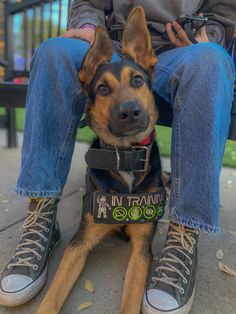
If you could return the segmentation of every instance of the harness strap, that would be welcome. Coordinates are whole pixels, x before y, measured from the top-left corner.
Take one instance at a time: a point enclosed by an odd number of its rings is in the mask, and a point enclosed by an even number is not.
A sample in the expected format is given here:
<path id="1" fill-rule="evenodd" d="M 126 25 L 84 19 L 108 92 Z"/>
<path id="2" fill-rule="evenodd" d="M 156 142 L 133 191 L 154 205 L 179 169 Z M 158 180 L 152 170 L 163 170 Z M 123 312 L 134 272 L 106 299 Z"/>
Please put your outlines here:
<path id="1" fill-rule="evenodd" d="M 189 22 L 184 25 L 184 29 L 186 33 L 189 40 L 194 44 L 198 43 L 198 42 L 195 38 L 194 36 L 192 27 L 191 22 Z"/>

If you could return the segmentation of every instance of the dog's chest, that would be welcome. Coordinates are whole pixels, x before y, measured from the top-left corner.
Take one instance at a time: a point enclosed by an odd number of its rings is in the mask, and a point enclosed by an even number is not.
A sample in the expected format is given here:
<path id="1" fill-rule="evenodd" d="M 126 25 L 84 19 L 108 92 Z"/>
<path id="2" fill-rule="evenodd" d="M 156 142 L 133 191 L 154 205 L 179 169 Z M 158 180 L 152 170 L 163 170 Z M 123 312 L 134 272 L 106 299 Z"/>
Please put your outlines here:
<path id="1" fill-rule="evenodd" d="M 133 189 L 133 185 L 135 178 L 133 171 L 127 172 L 123 171 L 119 171 L 119 173 L 120 175 L 127 184 L 129 188 L 129 192 L 131 193 Z"/>

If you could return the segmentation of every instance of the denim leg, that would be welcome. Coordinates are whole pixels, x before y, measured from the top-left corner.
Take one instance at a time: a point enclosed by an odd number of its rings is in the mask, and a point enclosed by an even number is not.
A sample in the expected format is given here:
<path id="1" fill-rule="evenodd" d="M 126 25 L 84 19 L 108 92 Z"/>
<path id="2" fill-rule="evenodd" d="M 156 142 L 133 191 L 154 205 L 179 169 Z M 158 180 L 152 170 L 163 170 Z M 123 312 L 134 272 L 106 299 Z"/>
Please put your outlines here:
<path id="1" fill-rule="evenodd" d="M 207 232 L 219 232 L 219 179 L 222 160 L 230 122 L 230 110 L 232 105 L 233 95 L 234 69 L 232 61 L 224 49 L 214 43 L 203 43 L 173 50 L 160 54 L 153 83 L 154 90 L 167 101 L 171 103 L 173 110 L 172 140 L 171 155 L 172 187 L 170 202 L 170 218 L 178 223 Z"/>
<path id="2" fill-rule="evenodd" d="M 87 42 L 76 39 L 59 38 L 55 38 L 43 42 L 37 50 L 32 60 L 30 78 L 26 106 L 24 138 L 22 153 L 21 171 L 17 182 L 16 193 L 30 197 L 59 197 L 62 193 L 70 167 L 75 141 L 77 127 L 84 109 L 85 98 L 82 92 L 80 83 L 78 79 L 78 73 L 84 57 L 89 47 Z M 119 58 L 115 55 L 113 61 Z"/>

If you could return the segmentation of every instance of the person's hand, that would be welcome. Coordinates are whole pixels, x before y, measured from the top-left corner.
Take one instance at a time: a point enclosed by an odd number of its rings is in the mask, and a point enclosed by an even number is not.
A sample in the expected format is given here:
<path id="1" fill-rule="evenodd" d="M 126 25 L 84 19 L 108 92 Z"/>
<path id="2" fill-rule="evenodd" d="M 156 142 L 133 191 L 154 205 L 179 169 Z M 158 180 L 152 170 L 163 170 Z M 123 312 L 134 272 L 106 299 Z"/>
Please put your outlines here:
<path id="1" fill-rule="evenodd" d="M 198 31 L 195 36 L 195 38 L 199 43 L 204 42 L 209 42 L 208 36 L 207 35 L 205 26 L 204 26 L 202 27 L 198 30 Z M 203 17 L 203 14 L 201 13 L 198 15 L 201 17 Z"/>
<path id="2" fill-rule="evenodd" d="M 93 43 L 95 31 L 94 29 L 87 27 L 89 28 L 77 29 L 70 29 L 64 33 L 61 37 L 70 38 L 76 38 L 84 40 L 90 43 L 91 44 Z"/>
<path id="3" fill-rule="evenodd" d="M 176 21 L 172 23 L 167 23 L 166 28 L 168 36 L 171 42 L 172 43 L 177 47 L 184 47 L 190 45 L 192 45 L 192 42 L 189 40 L 187 35 L 185 31 L 181 25 L 177 22 Z M 199 43 L 204 42 L 209 42 L 207 35 L 205 26 L 204 26 L 199 29 L 195 36 L 196 39 Z M 173 27 L 174 28 L 177 33 L 178 34 L 175 34 L 172 28 Z M 203 16 L 200 12 L 199 16 Z"/>
<path id="4" fill-rule="evenodd" d="M 173 44 L 177 47 L 184 47 L 190 45 L 192 45 L 192 43 L 188 38 L 187 34 L 186 33 L 182 27 L 178 22 L 174 21 L 173 23 L 167 23 L 166 26 L 166 30 L 169 38 L 172 44 Z M 177 33 L 176 35 L 173 29 L 174 29 Z"/>

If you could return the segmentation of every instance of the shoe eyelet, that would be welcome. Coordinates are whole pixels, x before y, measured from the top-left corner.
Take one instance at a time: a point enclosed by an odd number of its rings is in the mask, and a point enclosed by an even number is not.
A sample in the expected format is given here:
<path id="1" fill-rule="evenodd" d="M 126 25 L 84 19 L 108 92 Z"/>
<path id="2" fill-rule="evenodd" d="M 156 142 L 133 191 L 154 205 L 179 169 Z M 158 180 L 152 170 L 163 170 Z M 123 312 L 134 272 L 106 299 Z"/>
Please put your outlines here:
<path id="1" fill-rule="evenodd" d="M 189 265 L 192 265 L 192 260 L 189 260 Z"/>
<path id="2" fill-rule="evenodd" d="M 38 270 L 38 265 L 36 264 L 34 264 L 33 267 L 34 270 Z"/>
<path id="3" fill-rule="evenodd" d="M 44 242 L 47 243 L 48 242 L 48 238 L 44 238 Z"/>
<path id="4" fill-rule="evenodd" d="M 47 234 L 49 232 L 49 228 L 47 228 L 45 230 Z"/>
<path id="5" fill-rule="evenodd" d="M 180 287 L 179 290 L 181 294 L 184 294 L 185 292 L 184 288 Z"/>
<path id="6" fill-rule="evenodd" d="M 185 278 L 183 278 L 183 283 L 186 284 L 188 283 L 188 280 Z"/>
<path id="7" fill-rule="evenodd" d="M 152 282 L 155 282 L 156 281 L 156 277 L 153 276 L 152 278 Z"/>
<path id="8" fill-rule="evenodd" d="M 37 259 L 40 261 L 42 258 L 42 256 L 38 256 Z"/>
<path id="9" fill-rule="evenodd" d="M 186 269 L 186 274 L 189 275 L 190 275 L 190 270 L 188 269 Z"/>
<path id="10" fill-rule="evenodd" d="M 191 248 L 189 251 L 190 254 L 193 254 L 193 250 Z"/>
<path id="11" fill-rule="evenodd" d="M 45 248 L 43 247 L 41 247 L 41 251 L 45 251 Z"/>

